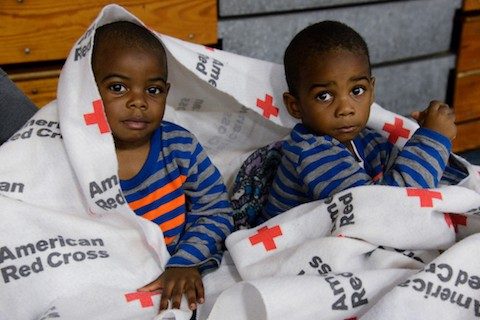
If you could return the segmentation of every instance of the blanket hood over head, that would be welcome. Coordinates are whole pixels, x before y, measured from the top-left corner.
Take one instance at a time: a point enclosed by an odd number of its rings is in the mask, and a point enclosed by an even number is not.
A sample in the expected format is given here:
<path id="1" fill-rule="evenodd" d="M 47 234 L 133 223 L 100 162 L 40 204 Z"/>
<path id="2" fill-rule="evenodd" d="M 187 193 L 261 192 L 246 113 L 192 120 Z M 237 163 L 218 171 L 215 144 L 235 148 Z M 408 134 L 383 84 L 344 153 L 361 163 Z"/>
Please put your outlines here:
<path id="1" fill-rule="evenodd" d="M 109 6 L 103 10 L 73 47 L 61 72 L 56 100 L 41 109 L 13 136 L 0 149 L 0 186 L 1 229 L 0 234 L 0 319 L 39 319 L 55 315 L 63 319 L 85 318 L 118 319 L 151 319 L 156 315 L 158 308 L 143 306 L 154 297 L 158 300 L 158 294 L 141 295 L 135 291 L 159 276 L 170 256 L 165 246 L 162 233 L 157 225 L 135 215 L 126 202 L 120 189 L 115 148 L 91 68 L 91 56 L 95 27 L 118 20 L 126 20 L 141 24 L 139 20 L 119 6 Z"/>

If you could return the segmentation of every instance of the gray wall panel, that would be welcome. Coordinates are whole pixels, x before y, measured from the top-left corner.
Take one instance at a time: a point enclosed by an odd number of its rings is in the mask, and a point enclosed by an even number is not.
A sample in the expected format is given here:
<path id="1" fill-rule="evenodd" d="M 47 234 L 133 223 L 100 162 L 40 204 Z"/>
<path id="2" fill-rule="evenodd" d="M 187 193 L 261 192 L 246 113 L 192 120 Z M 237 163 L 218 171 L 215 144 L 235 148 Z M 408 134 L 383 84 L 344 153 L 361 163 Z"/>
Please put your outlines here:
<path id="1" fill-rule="evenodd" d="M 450 49 L 454 12 L 461 4 L 461 0 L 418 0 L 414 1 L 399 1 L 323 10 L 283 14 L 230 19 L 219 19 L 219 35 L 223 40 L 223 49 L 229 51 L 260 59 L 281 63 L 284 50 L 293 36 L 300 30 L 308 25 L 321 20 L 331 19 L 343 21 L 353 27 L 363 35 L 370 47 L 372 62 L 376 63 L 444 52 Z"/>
<path id="2" fill-rule="evenodd" d="M 455 54 L 445 56 L 426 60 L 422 60 L 383 67 L 375 68 L 371 71 L 376 78 L 375 89 L 375 101 L 386 109 L 390 110 L 403 115 L 409 115 L 412 111 L 425 109 L 431 100 L 446 101 L 446 91 L 449 75 L 449 71 L 453 69 L 455 64 Z"/>
<path id="3" fill-rule="evenodd" d="M 219 0 L 219 16 L 224 17 L 240 15 L 253 14 L 269 13 L 273 12 L 290 11 L 305 9 L 313 9 L 311 8 L 319 9 L 327 7 L 359 4 L 369 2 L 382 1 L 384 0 Z"/>

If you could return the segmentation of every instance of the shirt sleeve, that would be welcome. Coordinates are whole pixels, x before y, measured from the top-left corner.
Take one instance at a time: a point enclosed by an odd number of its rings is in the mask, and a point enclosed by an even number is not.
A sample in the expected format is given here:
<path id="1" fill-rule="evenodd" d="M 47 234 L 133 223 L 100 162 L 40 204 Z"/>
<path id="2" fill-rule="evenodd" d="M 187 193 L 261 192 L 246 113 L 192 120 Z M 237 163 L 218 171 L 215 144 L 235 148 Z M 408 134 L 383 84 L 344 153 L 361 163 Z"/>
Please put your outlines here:
<path id="1" fill-rule="evenodd" d="M 373 177 L 362 168 L 344 145 L 328 136 L 319 137 L 316 143 L 309 148 L 304 148 L 299 154 L 297 168 L 299 177 L 305 186 L 311 199 L 323 199 L 346 189 L 358 186 L 376 184 L 406 187 L 433 188 L 437 187 L 445 169 L 452 143 L 444 136 L 430 129 L 419 128 L 401 151 L 391 145 L 387 148 L 379 147 L 383 151 L 388 150 L 388 154 L 383 161 L 384 170 L 380 175 Z M 370 153 L 364 157 L 365 162 L 372 161 Z M 390 143 L 385 140 L 385 144 Z"/>
<path id="2" fill-rule="evenodd" d="M 198 141 L 194 137 L 190 163 L 186 180 L 183 186 L 187 201 L 187 213 L 185 229 L 177 245 L 177 249 L 167 264 L 167 267 L 182 266 L 198 266 L 202 272 L 207 269 L 217 267 L 220 263 L 224 248 L 225 239 L 233 231 L 233 214 L 226 187 L 218 170 L 213 164 Z"/>
<path id="3" fill-rule="evenodd" d="M 437 188 L 446 167 L 451 148 L 451 143 L 449 139 L 442 135 L 432 130 L 424 128 L 419 128 L 413 135 L 396 157 L 392 158 L 391 165 L 387 165 L 382 178 L 375 183 L 403 187 Z"/>

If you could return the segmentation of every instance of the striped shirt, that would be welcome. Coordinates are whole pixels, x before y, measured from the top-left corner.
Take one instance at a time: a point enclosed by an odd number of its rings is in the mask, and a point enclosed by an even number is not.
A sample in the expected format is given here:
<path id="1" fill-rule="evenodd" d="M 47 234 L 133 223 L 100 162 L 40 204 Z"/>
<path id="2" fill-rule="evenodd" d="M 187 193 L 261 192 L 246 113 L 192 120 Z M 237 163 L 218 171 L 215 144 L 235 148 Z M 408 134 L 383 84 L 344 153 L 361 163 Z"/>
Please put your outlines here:
<path id="1" fill-rule="evenodd" d="M 341 191 L 353 187 L 372 184 L 379 184 L 404 187 L 437 188 L 445 171 L 444 183 L 459 181 L 467 176 L 465 171 L 446 166 L 450 155 L 451 143 L 449 139 L 435 131 L 424 128 L 419 128 L 401 151 L 375 131 L 366 128 L 354 139 L 353 144 L 360 159 L 356 159 L 341 142 L 329 136 L 318 136 L 313 134 L 302 124 L 297 124 L 282 147 L 283 156 L 274 178 L 263 214 L 263 219 L 268 219 L 298 205 L 315 200 L 323 199 Z M 363 166 L 359 165 L 359 161 L 363 162 Z"/>
<path id="2" fill-rule="evenodd" d="M 150 149 L 147 159 L 139 173 L 129 180 L 121 180 L 121 186 L 127 201 L 136 214 L 158 224 L 163 232 L 168 251 L 172 255 L 167 264 L 168 267 L 181 266 L 199 266 L 202 271 L 211 267 L 215 267 L 220 263 L 225 239 L 231 232 L 233 228 L 232 211 L 227 192 L 220 173 L 210 160 L 206 153 L 193 134 L 181 127 L 172 123 L 163 121 L 161 126 L 152 134 Z"/>

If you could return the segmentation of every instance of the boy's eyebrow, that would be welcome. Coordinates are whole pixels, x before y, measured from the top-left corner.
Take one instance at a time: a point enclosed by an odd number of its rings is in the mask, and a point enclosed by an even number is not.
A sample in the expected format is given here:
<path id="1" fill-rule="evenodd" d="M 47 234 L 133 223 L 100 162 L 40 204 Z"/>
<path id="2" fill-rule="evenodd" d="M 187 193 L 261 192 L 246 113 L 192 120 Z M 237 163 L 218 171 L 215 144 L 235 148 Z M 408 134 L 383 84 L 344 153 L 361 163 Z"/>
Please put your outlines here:
<path id="1" fill-rule="evenodd" d="M 329 85 L 334 83 L 334 81 L 329 81 L 327 82 L 321 82 L 313 83 L 309 88 L 309 90 L 311 90 L 317 87 L 328 87 Z"/>
<path id="2" fill-rule="evenodd" d="M 335 83 L 335 81 L 328 81 L 326 82 L 321 82 L 313 83 L 309 88 L 309 90 L 311 90 L 317 87 L 327 87 L 330 85 Z M 364 80 L 366 81 L 370 81 L 371 76 L 367 76 L 361 75 L 363 76 L 357 76 L 350 78 L 351 83 L 352 82 L 356 82 Z"/>
<path id="3" fill-rule="evenodd" d="M 153 82 L 157 81 L 161 81 L 165 83 L 167 82 L 165 78 L 161 76 L 159 77 L 151 78 L 148 80 Z"/>
<path id="4" fill-rule="evenodd" d="M 372 76 L 360 76 L 356 77 L 352 77 L 350 80 L 355 82 L 358 81 L 364 80 L 369 81 L 370 81 L 371 77 Z"/>
<path id="5" fill-rule="evenodd" d="M 101 78 L 101 82 L 104 82 L 110 79 L 111 78 L 116 78 L 127 79 L 129 78 L 120 74 L 109 74 L 107 75 L 102 79 Z"/>
<path id="6" fill-rule="evenodd" d="M 108 80 L 111 78 L 119 78 L 127 80 L 130 79 L 128 78 L 130 77 L 119 74 L 110 74 L 106 76 L 100 81 L 103 82 Z M 161 81 L 165 83 L 167 83 L 166 79 L 162 76 L 158 76 L 160 77 L 156 77 L 148 79 L 150 82 Z"/>

